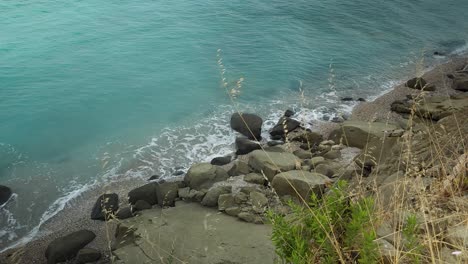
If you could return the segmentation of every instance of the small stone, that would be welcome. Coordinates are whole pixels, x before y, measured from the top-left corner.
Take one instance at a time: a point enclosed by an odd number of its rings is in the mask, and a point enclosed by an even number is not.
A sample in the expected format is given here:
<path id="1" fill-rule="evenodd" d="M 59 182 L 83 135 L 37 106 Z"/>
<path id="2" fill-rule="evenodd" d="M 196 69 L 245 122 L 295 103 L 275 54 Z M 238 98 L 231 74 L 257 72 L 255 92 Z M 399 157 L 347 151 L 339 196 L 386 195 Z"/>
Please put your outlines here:
<path id="1" fill-rule="evenodd" d="M 317 166 L 325 161 L 325 158 L 320 156 L 316 157 L 315 157 L 309 160 L 311 161 L 309 163 L 311 167 L 312 165 L 312 169 L 313 168 Z"/>
<path id="2" fill-rule="evenodd" d="M 283 145 L 284 143 L 284 141 L 278 140 L 273 140 L 268 142 L 267 141 L 267 145 L 271 147 L 279 145 Z"/>
<path id="3" fill-rule="evenodd" d="M 232 157 L 230 156 L 226 156 L 222 157 L 216 157 L 212 159 L 210 163 L 213 165 L 222 166 L 227 164 L 231 162 Z"/>
<path id="4" fill-rule="evenodd" d="M 299 158 L 302 159 L 308 159 L 312 158 L 312 153 L 309 151 L 301 149 L 299 149 L 293 152 L 293 154 Z"/>
<path id="5" fill-rule="evenodd" d="M 263 224 L 263 221 L 260 216 L 252 214 L 253 213 L 244 212 L 242 212 L 238 214 L 238 218 L 239 218 L 244 221 L 251 223 L 259 224 Z"/>
<path id="6" fill-rule="evenodd" d="M 231 186 L 215 186 L 211 188 L 210 188 L 206 194 L 201 202 L 202 205 L 205 206 L 210 207 L 214 207 L 218 205 L 218 200 L 220 195 L 225 194 L 231 193 Z"/>
<path id="7" fill-rule="evenodd" d="M 313 171 L 320 174 L 330 177 L 334 175 L 335 173 L 331 168 L 329 165 L 325 164 L 318 164 Z"/>

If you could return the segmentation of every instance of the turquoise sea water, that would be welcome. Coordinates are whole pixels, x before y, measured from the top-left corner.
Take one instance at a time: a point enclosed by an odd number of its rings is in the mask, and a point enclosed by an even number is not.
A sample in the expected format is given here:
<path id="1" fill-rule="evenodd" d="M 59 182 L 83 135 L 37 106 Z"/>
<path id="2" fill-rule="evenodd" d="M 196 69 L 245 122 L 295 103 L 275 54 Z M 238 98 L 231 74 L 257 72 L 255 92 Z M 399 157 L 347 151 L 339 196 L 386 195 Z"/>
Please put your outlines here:
<path id="1" fill-rule="evenodd" d="M 306 0 L 296 1 L 258 0 L 240 1 L 153 1 L 149 0 L 131 1 L 44 1 L 38 0 L 22 1 L 2 0 L 0 4 L 0 184 L 11 186 L 16 194 L 12 200 L 0 209 L 0 249 L 19 241 L 83 191 L 100 181 L 109 181 L 116 177 L 147 177 L 153 174 L 170 176 L 174 167 L 187 167 L 192 161 L 205 161 L 214 156 L 231 153 L 234 137 L 227 124 L 233 109 L 228 97 L 220 85 L 221 81 L 216 52 L 220 48 L 228 82 L 234 82 L 241 77 L 245 78 L 238 101 L 241 109 L 259 113 L 267 120 L 272 120 L 285 109 L 300 104 L 299 87 L 303 88 L 307 101 L 306 108 L 297 109 L 310 120 L 350 109 L 350 105 L 342 105 L 336 99 L 343 96 L 372 98 L 402 79 L 415 74 L 417 62 L 423 59 L 428 66 L 446 59 L 430 56 L 435 50 L 451 55 L 466 51 L 468 36 L 468 0 L 368 1 Z M 330 90 L 330 82 L 336 88 L 336 94 Z"/>

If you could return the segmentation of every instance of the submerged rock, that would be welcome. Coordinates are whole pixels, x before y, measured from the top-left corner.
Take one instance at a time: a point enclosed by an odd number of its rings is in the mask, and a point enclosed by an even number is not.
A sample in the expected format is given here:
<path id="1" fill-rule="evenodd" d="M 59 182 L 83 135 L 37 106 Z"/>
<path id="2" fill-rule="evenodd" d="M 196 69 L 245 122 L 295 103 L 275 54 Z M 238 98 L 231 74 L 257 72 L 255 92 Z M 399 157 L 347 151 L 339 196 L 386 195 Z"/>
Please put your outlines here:
<path id="1" fill-rule="evenodd" d="M 262 118 L 254 114 L 246 113 L 234 113 L 231 117 L 230 124 L 231 128 L 236 131 L 249 138 L 249 139 L 253 139 L 260 140 L 261 138 L 261 129 L 263 121 Z"/>
<path id="2" fill-rule="evenodd" d="M 7 202 L 10 198 L 12 194 L 12 192 L 10 188 L 6 186 L 2 185 L 0 185 L 0 205 L 2 205 Z"/>
<path id="3" fill-rule="evenodd" d="M 109 218 L 109 216 L 115 214 L 119 207 L 119 199 L 117 194 L 113 193 L 109 194 L 103 194 L 98 198 L 93 207 L 91 214 L 91 219 L 96 220 L 105 220 Z"/>
<path id="4" fill-rule="evenodd" d="M 58 238 L 52 241 L 48 246 L 46 250 L 45 255 L 47 259 L 47 264 L 53 264 L 70 260 L 76 256 L 80 250 L 93 240 L 96 236 L 92 231 L 86 230 L 81 230 L 69 234 L 63 237 Z"/>

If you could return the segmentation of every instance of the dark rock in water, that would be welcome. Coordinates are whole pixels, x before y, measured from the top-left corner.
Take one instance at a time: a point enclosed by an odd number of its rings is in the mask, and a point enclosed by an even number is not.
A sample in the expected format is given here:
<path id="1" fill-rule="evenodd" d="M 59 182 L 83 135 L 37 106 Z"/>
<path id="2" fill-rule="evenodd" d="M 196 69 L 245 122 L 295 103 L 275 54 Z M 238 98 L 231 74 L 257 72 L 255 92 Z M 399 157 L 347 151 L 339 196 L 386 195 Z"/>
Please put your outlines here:
<path id="1" fill-rule="evenodd" d="M 156 184 L 156 192 L 158 201 L 158 205 L 162 207 L 167 206 L 171 206 L 171 207 L 175 206 L 175 200 L 178 196 L 179 183 L 177 182 L 166 182 L 164 183 L 160 183 Z"/>
<path id="2" fill-rule="evenodd" d="M 345 121 L 346 120 L 342 117 L 338 116 L 334 117 L 331 119 L 331 122 L 336 123 L 341 123 Z"/>
<path id="3" fill-rule="evenodd" d="M 351 97 L 345 97 L 341 98 L 341 101 L 351 101 L 355 100 Z"/>
<path id="4" fill-rule="evenodd" d="M 280 141 L 284 140 L 285 139 L 284 135 L 273 135 L 275 136 L 271 136 L 271 140 Z"/>
<path id="5" fill-rule="evenodd" d="M 94 262 L 98 261 L 101 257 L 101 253 L 98 250 L 90 248 L 82 248 L 78 253 L 76 259 L 76 263 L 78 264 L 82 264 Z"/>
<path id="6" fill-rule="evenodd" d="M 113 193 L 109 194 L 104 194 L 99 197 L 95 203 L 92 210 L 91 215 L 91 219 L 96 220 L 106 220 L 118 210 L 119 206 L 119 199 L 117 194 Z"/>
<path id="7" fill-rule="evenodd" d="M 273 146 L 282 145 L 284 144 L 284 142 L 279 140 L 273 140 L 275 141 L 271 141 L 267 142 L 267 145 L 271 147 Z"/>
<path id="8" fill-rule="evenodd" d="M 284 116 L 286 117 L 290 117 L 294 115 L 295 113 L 295 112 L 289 109 L 285 111 Z"/>
<path id="9" fill-rule="evenodd" d="M 130 207 L 123 207 L 125 208 L 120 208 L 117 212 L 115 216 L 118 218 L 116 219 L 122 219 L 120 220 L 126 219 L 132 217 L 133 217 L 133 215 L 132 211 Z"/>
<path id="10" fill-rule="evenodd" d="M 10 188 L 6 186 L 2 185 L 0 185 L 0 205 L 2 205 L 7 202 L 10 198 L 12 194 L 12 192 Z"/>
<path id="11" fill-rule="evenodd" d="M 236 144 L 237 151 L 236 152 L 237 155 L 244 155 L 249 153 L 257 149 L 261 149 L 261 146 L 257 142 L 249 140 L 250 139 L 245 138 L 241 138 L 237 137 L 235 142 Z"/>
<path id="12" fill-rule="evenodd" d="M 271 137 L 272 136 L 282 136 L 294 130 L 300 126 L 300 122 L 296 120 L 286 117 L 282 117 L 278 122 L 272 129 L 270 132 Z"/>
<path id="13" fill-rule="evenodd" d="M 158 175 L 155 175 L 151 176 L 148 180 L 148 181 L 152 181 L 157 180 L 161 177 Z"/>
<path id="14" fill-rule="evenodd" d="M 216 157 L 212 159 L 210 163 L 213 165 L 217 165 L 220 166 L 225 165 L 231 162 L 232 157 L 230 156 L 226 156 L 224 157 Z"/>
<path id="15" fill-rule="evenodd" d="M 45 252 L 45 256 L 48 264 L 53 264 L 70 260 L 76 256 L 80 250 L 93 240 L 96 236 L 92 231 L 86 230 L 81 230 L 69 234 L 63 237 L 58 238 L 52 241 L 48 246 Z"/>
<path id="16" fill-rule="evenodd" d="M 139 211 L 150 209 L 152 208 L 151 204 L 150 204 L 147 202 L 143 200 L 139 200 L 134 204 L 133 208 L 132 206 L 134 212 Z"/>
<path id="17" fill-rule="evenodd" d="M 424 79 L 419 77 L 416 77 L 409 80 L 405 83 L 406 87 L 414 89 L 422 90 L 427 91 L 435 91 L 435 86 L 429 85 L 427 83 Z"/>
<path id="18" fill-rule="evenodd" d="M 236 131 L 249 138 L 249 139 L 253 139 L 260 140 L 261 138 L 261 129 L 263 121 L 260 117 L 254 114 L 244 113 L 238 114 L 240 113 L 234 113 L 231 117 L 230 124 L 231 128 Z"/>
<path id="19" fill-rule="evenodd" d="M 176 171 L 171 175 L 175 176 L 179 176 L 184 174 L 185 172 L 181 170 L 178 170 Z"/>
<path id="20" fill-rule="evenodd" d="M 157 203 L 156 187 L 156 183 L 149 183 L 147 184 L 142 186 L 134 189 L 129 192 L 128 194 L 129 202 L 132 204 L 136 203 L 139 200 L 143 200 L 147 202 L 151 205 L 153 205 Z"/>
<path id="21" fill-rule="evenodd" d="M 329 121 L 330 120 L 330 116 L 326 115 L 325 114 L 322 118 L 323 121 Z"/>
<path id="22" fill-rule="evenodd" d="M 432 54 L 435 56 L 445 56 L 445 53 L 443 52 L 436 51 Z"/>
<path id="23" fill-rule="evenodd" d="M 364 102 L 365 102 L 367 101 L 363 98 L 358 98 L 357 101 Z"/>

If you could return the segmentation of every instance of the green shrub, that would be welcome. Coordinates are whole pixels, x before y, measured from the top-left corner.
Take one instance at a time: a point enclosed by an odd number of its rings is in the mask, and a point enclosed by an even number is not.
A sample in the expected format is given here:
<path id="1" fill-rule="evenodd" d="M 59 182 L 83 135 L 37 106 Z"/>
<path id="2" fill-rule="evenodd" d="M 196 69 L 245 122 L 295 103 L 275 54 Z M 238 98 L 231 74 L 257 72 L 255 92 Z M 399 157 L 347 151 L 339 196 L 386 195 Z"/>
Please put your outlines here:
<path id="1" fill-rule="evenodd" d="M 374 205 L 374 199 L 367 197 L 354 200 L 348 197 L 345 190 L 348 185 L 343 181 L 339 181 L 322 197 L 313 194 L 307 206 L 297 205 L 292 202 L 288 203 L 292 210 L 292 214 L 285 216 L 269 211 L 268 217 L 273 226 L 272 239 L 279 257 L 286 263 L 334 263 L 343 262 L 376 263 L 378 259 L 378 249 L 374 242 L 376 235 L 373 226 L 375 220 Z"/>

